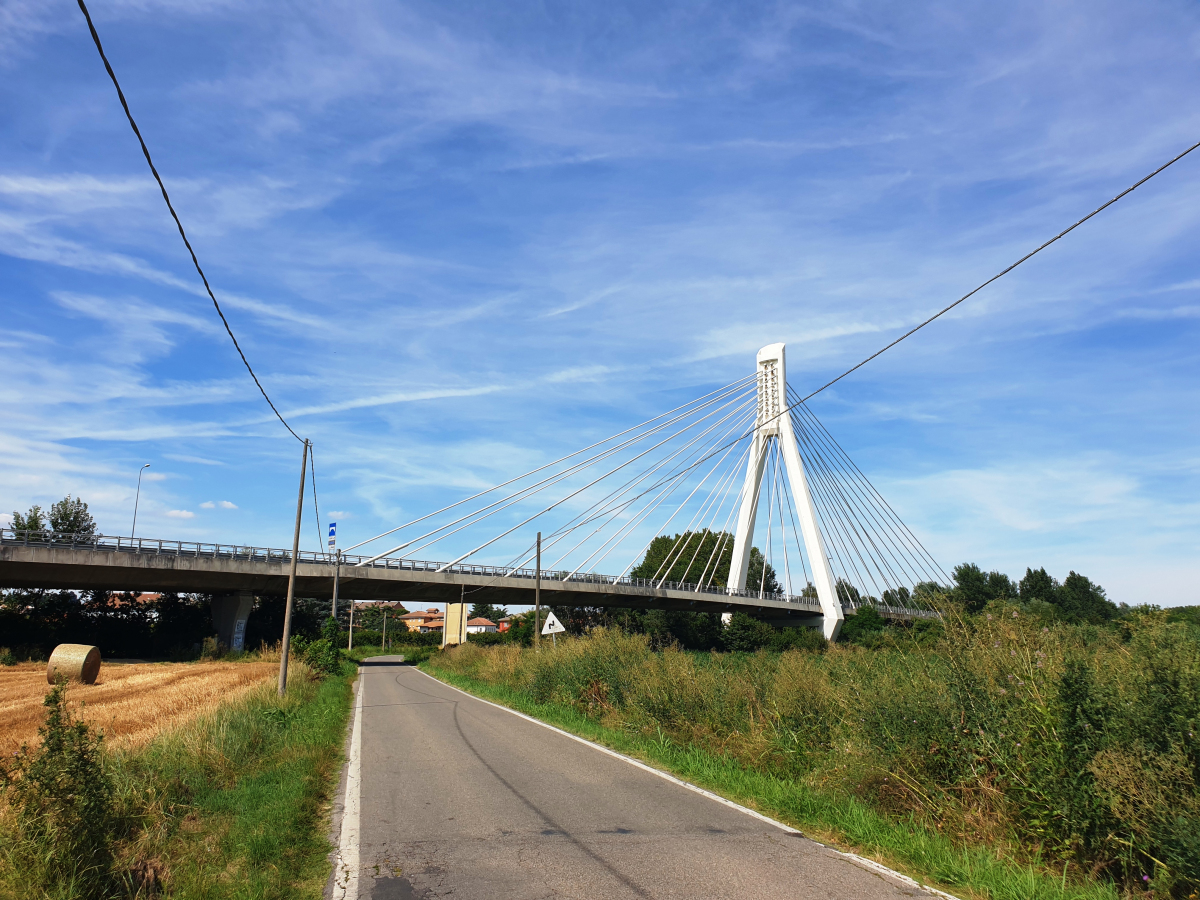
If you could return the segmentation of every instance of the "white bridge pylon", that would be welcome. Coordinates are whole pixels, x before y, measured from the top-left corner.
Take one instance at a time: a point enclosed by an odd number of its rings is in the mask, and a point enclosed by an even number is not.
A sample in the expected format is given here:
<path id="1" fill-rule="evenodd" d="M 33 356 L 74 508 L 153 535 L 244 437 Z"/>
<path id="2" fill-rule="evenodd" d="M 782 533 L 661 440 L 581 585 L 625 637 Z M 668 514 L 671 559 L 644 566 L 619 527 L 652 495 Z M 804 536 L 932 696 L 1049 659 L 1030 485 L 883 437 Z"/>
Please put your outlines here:
<path id="1" fill-rule="evenodd" d="M 807 555 L 813 570 L 813 584 L 823 612 L 823 634 L 829 641 L 835 640 L 844 622 L 844 616 L 822 536 L 788 408 L 785 351 L 784 343 L 775 343 L 762 348 L 757 355 L 757 411 L 756 428 L 751 446 L 735 534 L 728 585 L 730 593 L 745 589 L 764 473 L 772 441 L 777 441 L 783 458 Z"/>

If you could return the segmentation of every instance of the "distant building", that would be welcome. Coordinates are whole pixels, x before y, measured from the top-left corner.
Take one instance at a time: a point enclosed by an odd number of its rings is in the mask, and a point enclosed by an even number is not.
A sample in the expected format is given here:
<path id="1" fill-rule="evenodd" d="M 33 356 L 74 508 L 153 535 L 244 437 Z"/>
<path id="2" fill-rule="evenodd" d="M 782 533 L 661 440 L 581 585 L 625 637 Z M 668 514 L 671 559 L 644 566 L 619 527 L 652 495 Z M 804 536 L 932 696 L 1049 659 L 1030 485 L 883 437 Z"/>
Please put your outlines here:
<path id="1" fill-rule="evenodd" d="M 427 610 L 408 613 L 398 618 L 406 626 L 409 631 L 420 632 L 426 632 L 430 630 L 440 630 L 443 625 L 440 621 L 437 629 L 423 628 L 434 619 L 443 620 L 443 614 L 438 608 L 428 608 Z"/>
<path id="2" fill-rule="evenodd" d="M 466 627 L 467 634 L 490 633 L 494 633 L 498 631 L 498 626 L 490 620 L 480 617 L 468 620 Z"/>

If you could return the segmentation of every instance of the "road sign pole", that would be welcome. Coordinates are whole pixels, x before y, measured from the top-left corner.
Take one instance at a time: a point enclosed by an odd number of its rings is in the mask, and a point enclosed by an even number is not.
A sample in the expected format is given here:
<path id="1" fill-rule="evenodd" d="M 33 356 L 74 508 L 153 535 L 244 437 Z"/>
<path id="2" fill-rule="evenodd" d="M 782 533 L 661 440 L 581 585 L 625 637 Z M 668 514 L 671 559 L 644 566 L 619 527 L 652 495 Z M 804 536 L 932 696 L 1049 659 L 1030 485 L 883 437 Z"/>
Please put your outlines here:
<path id="1" fill-rule="evenodd" d="M 383 619 L 382 642 L 381 652 L 386 652 L 387 644 L 387 639 L 386 635 L 387 627 L 387 609 L 383 608 Z"/>
<path id="2" fill-rule="evenodd" d="M 287 685 L 287 670 L 289 655 L 291 620 L 293 607 L 303 507 L 305 480 L 309 442 L 306 438 L 303 443 L 302 462 L 293 543 L 281 648 L 280 670 L 278 680 L 278 693 L 280 697 L 285 694 Z"/>
<path id="3" fill-rule="evenodd" d="M 541 575 L 541 532 L 538 531 L 536 541 L 536 563 L 535 586 L 535 610 L 534 643 L 536 649 L 540 649 L 540 597 Z"/>
<path id="4" fill-rule="evenodd" d="M 331 615 L 336 621 L 338 600 L 338 593 L 340 576 L 341 550 L 336 550 L 335 576 L 333 584 L 332 601 L 332 610 Z"/>

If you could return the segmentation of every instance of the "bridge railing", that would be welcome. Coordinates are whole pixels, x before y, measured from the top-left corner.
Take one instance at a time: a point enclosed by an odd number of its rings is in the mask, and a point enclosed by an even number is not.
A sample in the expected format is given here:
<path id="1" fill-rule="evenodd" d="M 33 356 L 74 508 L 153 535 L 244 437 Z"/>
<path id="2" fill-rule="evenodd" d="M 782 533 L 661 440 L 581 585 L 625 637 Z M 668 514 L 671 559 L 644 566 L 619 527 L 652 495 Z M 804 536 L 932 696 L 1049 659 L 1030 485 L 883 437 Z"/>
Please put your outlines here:
<path id="1" fill-rule="evenodd" d="M 38 530 L 19 531 L 0 527 L 0 545 L 16 545 L 93 551 L 260 562 L 290 562 L 292 554 L 290 550 L 243 545 L 103 535 L 84 535 Z M 542 583 L 548 588 L 555 582 L 610 585 L 649 591 L 658 590 L 781 601 L 820 613 L 820 602 L 813 596 L 778 594 L 760 595 L 758 591 L 747 590 L 730 591 L 724 587 L 678 582 L 664 582 L 627 576 L 610 576 L 592 573 L 574 573 L 542 571 Z M 384 557 L 373 561 L 364 556 L 342 554 L 343 567 L 365 567 L 431 573 L 440 571 L 499 579 L 536 579 L 536 569 L 468 563 L 446 567 L 442 562 Z M 844 611 L 853 614 L 858 607 L 869 606 L 885 617 L 935 618 L 940 615 L 935 611 L 873 603 L 855 605 L 843 602 Z M 297 555 L 297 562 L 334 566 L 337 558 L 327 551 L 301 551 Z"/>

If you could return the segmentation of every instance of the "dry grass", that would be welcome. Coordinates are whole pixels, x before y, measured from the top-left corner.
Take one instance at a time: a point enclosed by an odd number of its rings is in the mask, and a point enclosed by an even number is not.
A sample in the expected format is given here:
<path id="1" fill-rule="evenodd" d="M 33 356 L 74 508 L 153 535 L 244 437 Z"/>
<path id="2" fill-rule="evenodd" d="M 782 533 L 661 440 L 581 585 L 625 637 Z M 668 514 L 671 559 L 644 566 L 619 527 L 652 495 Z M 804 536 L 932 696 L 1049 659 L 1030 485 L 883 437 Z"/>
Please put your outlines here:
<path id="1" fill-rule="evenodd" d="M 207 712 L 232 699 L 238 698 L 278 673 L 278 662 L 264 660 L 236 662 L 104 664 L 95 685 L 72 684 L 67 693 L 83 720 L 103 730 L 111 747 L 140 747 L 159 734 Z M 37 729 L 45 717 L 42 702 L 48 690 L 45 663 L 30 663 L 0 668 L 0 753 L 8 757 L 24 743 L 37 744 Z"/>

